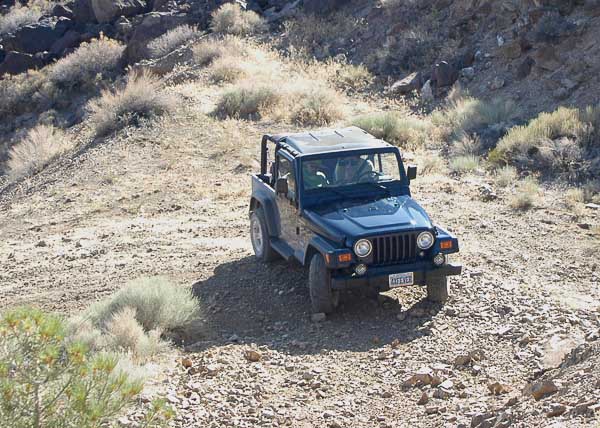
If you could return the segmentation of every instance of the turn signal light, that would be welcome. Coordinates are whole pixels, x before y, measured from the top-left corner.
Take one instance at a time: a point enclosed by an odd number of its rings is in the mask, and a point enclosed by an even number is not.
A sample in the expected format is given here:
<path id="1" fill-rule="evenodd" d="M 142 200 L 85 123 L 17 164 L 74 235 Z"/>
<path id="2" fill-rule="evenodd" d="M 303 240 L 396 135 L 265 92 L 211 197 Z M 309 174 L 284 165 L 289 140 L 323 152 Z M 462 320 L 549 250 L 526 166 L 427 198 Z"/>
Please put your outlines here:
<path id="1" fill-rule="evenodd" d="M 352 256 L 351 253 L 346 253 L 342 254 L 339 254 L 338 257 L 338 261 L 342 263 L 349 262 L 353 261 L 352 260 Z"/>
<path id="2" fill-rule="evenodd" d="M 440 241 L 440 248 L 443 249 L 451 249 L 453 245 L 451 240 Z"/>

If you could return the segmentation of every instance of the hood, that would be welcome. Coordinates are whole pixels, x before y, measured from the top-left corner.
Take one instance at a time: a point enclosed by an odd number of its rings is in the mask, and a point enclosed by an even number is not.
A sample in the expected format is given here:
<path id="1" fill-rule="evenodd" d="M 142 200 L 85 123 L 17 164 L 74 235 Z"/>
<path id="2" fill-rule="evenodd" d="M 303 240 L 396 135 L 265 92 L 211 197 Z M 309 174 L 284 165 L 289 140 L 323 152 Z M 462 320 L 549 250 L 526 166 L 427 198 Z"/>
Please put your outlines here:
<path id="1" fill-rule="evenodd" d="M 305 217 L 317 227 L 317 231 L 337 241 L 350 238 L 364 237 L 383 234 L 421 229 L 429 229 L 433 228 L 432 222 L 423 208 L 409 196 L 395 196 L 371 201 L 347 201 L 333 202 L 323 207 L 315 207 L 305 210 Z"/>

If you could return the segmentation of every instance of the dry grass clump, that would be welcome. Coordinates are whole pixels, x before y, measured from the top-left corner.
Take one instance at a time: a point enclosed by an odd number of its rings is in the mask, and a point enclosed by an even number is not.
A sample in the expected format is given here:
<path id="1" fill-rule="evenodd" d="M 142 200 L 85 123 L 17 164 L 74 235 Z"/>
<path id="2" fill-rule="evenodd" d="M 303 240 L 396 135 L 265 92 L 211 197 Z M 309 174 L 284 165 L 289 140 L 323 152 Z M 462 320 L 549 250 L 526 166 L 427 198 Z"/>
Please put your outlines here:
<path id="1" fill-rule="evenodd" d="M 368 132 L 376 137 L 397 145 L 410 148 L 421 147 L 425 145 L 430 129 L 430 123 L 424 120 L 411 116 L 401 114 L 397 112 L 382 112 L 363 116 L 354 120 L 353 124 Z"/>
<path id="2" fill-rule="evenodd" d="M 245 11 L 236 3 L 226 3 L 212 13 L 212 20 L 210 26 L 213 32 L 221 34 L 228 34 L 242 36 L 254 34 L 264 31 L 266 27 L 265 21 L 259 15 L 252 11 Z"/>
<path id="3" fill-rule="evenodd" d="M 15 116 L 31 110 L 35 101 L 35 95 L 45 83 L 45 76 L 39 71 L 32 70 L 15 76 L 5 75 L 0 82 L 0 116 Z"/>
<path id="4" fill-rule="evenodd" d="M 533 207 L 537 201 L 540 189 L 536 179 L 532 177 L 527 177 L 518 184 L 514 194 L 510 197 L 509 204 L 514 210 L 527 210 Z"/>
<path id="5" fill-rule="evenodd" d="M 364 65 L 342 64 L 337 72 L 336 80 L 336 84 L 343 89 L 350 89 L 356 91 L 364 89 L 373 81 L 374 77 Z"/>
<path id="6" fill-rule="evenodd" d="M 0 36 L 2 36 L 13 32 L 23 26 L 36 23 L 41 17 L 47 8 L 40 2 L 27 6 L 23 6 L 18 2 L 5 14 L 0 16 Z"/>
<path id="7" fill-rule="evenodd" d="M 158 116 L 171 113 L 177 105 L 177 101 L 174 96 L 163 91 L 160 86 L 160 81 L 150 74 L 145 72 L 138 74 L 129 74 L 125 87 L 113 91 L 105 90 L 98 99 L 92 100 L 89 107 L 90 113 L 90 124 L 94 129 L 96 136 L 103 136 L 131 125 L 138 125 L 144 120 L 152 119 Z"/>
<path id="8" fill-rule="evenodd" d="M 62 87 L 68 88 L 83 87 L 90 87 L 94 88 L 99 81 L 109 78 L 115 77 L 120 67 L 120 60 L 125 47 L 116 41 L 105 38 L 101 38 L 81 45 L 77 50 L 53 64 L 48 71 L 48 79 L 53 83 Z"/>
<path id="9" fill-rule="evenodd" d="M 131 308 L 135 313 L 135 318 L 146 332 L 159 329 L 165 332 L 172 332 L 186 327 L 198 314 L 198 302 L 189 289 L 177 286 L 166 279 L 161 277 L 142 279 L 132 282 L 109 299 L 91 306 L 88 316 L 94 325 L 106 328 L 116 314 L 121 312 L 126 308 Z"/>
<path id="10" fill-rule="evenodd" d="M 341 102 L 338 95 L 335 91 L 324 88 L 313 88 L 304 93 L 297 95 L 297 100 L 293 102 L 293 107 L 292 120 L 296 123 L 305 126 L 325 126 L 341 119 L 344 115 L 343 111 L 340 107 Z"/>
<path id="11" fill-rule="evenodd" d="M 459 96 L 454 96 L 450 98 L 445 107 L 433 113 L 431 119 L 433 124 L 444 131 L 443 132 L 449 139 L 459 139 L 465 134 L 473 134 L 478 132 L 491 125 L 508 122 L 515 114 L 515 105 L 510 101 L 498 99 L 490 101 L 484 101 L 463 94 Z"/>
<path id="12" fill-rule="evenodd" d="M 450 151 L 453 156 L 476 156 L 480 154 L 482 150 L 482 145 L 480 139 L 477 135 L 473 135 L 463 134 L 460 138 L 453 142 L 450 148 Z"/>
<path id="13" fill-rule="evenodd" d="M 172 29 L 151 41 L 147 46 L 152 58 L 159 58 L 168 54 L 188 41 L 199 37 L 201 33 L 196 29 L 188 25 L 183 25 Z"/>
<path id="14" fill-rule="evenodd" d="M 273 86 L 262 84 L 255 86 L 245 84 L 230 89 L 223 93 L 217 103 L 215 111 L 218 116 L 233 118 L 258 119 L 264 116 L 275 108 L 282 100 L 282 95 L 280 91 Z"/>
<path id="15" fill-rule="evenodd" d="M 420 170 L 424 175 L 443 174 L 446 169 L 446 165 L 444 159 L 436 153 L 427 152 L 419 156 L 418 166 Z"/>
<path id="16" fill-rule="evenodd" d="M 239 38 L 235 36 L 227 36 L 221 39 L 208 38 L 196 43 L 192 48 L 194 61 L 199 65 L 204 66 L 208 65 L 220 58 L 231 55 L 236 56 L 241 55 L 245 52 L 246 48 L 243 41 Z"/>
<path id="17" fill-rule="evenodd" d="M 470 173 L 475 171 L 479 168 L 480 164 L 479 157 L 472 155 L 462 155 L 450 159 L 449 163 L 449 167 L 450 171 L 457 174 L 461 174 Z"/>
<path id="18" fill-rule="evenodd" d="M 516 168 L 509 166 L 505 166 L 500 168 L 496 171 L 495 178 L 495 182 L 497 186 L 502 187 L 508 187 L 516 181 L 518 177 Z"/>
<path id="19" fill-rule="evenodd" d="M 238 58 L 234 57 L 220 57 L 212 62 L 209 71 L 209 78 L 216 83 L 231 83 L 245 77 L 246 73 Z"/>
<path id="20" fill-rule="evenodd" d="M 40 171 L 54 159 L 73 147 L 69 138 L 60 130 L 51 126 L 43 125 L 39 125 L 28 132 L 25 138 L 9 150 L 9 157 L 7 163 L 7 173 L 13 179 L 34 174 Z"/>
<path id="21" fill-rule="evenodd" d="M 490 154 L 490 162 L 502 164 L 512 164 L 524 169 L 539 171 L 547 175 L 562 175 L 569 179 L 576 180 L 599 174 L 593 163 L 600 161 L 598 150 L 600 118 L 600 107 L 591 107 L 581 110 L 574 108 L 560 107 L 553 112 L 541 114 L 526 125 L 511 128 L 505 137 L 500 140 L 497 146 Z"/>

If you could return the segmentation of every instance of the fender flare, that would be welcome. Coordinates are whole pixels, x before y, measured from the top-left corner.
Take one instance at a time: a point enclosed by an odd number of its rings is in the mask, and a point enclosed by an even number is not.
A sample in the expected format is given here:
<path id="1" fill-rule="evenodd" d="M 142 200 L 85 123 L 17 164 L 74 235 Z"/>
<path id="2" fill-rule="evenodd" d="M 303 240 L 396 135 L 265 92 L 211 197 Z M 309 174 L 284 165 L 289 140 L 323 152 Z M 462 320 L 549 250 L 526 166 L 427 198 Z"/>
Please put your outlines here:
<path id="1" fill-rule="evenodd" d="M 315 235 L 310 240 L 306 246 L 304 253 L 303 261 L 303 265 L 309 265 L 312 258 L 315 253 L 320 253 L 325 256 L 328 253 L 332 253 L 336 248 L 328 242 L 321 236 Z"/>

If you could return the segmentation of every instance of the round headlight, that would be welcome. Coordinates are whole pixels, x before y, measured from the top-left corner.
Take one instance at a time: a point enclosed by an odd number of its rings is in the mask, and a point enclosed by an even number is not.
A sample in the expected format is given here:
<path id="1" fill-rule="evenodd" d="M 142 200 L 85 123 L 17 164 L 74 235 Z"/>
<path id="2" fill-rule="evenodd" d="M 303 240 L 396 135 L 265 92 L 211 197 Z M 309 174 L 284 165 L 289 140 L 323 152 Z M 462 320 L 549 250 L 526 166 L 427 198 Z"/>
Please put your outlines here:
<path id="1" fill-rule="evenodd" d="M 372 245 L 370 241 L 366 239 L 360 239 L 355 243 L 354 247 L 354 251 L 357 256 L 362 257 L 366 257 L 371 253 L 372 249 Z"/>
<path id="2" fill-rule="evenodd" d="M 439 266 L 443 265 L 446 261 L 446 258 L 444 254 L 440 253 L 438 253 L 438 254 L 434 256 L 433 261 L 435 265 Z"/>
<path id="3" fill-rule="evenodd" d="M 424 250 L 428 249 L 432 246 L 434 242 L 434 238 L 432 233 L 427 231 L 425 231 L 418 235 L 417 240 L 417 244 L 419 248 Z"/>

